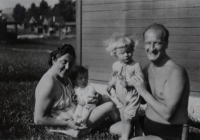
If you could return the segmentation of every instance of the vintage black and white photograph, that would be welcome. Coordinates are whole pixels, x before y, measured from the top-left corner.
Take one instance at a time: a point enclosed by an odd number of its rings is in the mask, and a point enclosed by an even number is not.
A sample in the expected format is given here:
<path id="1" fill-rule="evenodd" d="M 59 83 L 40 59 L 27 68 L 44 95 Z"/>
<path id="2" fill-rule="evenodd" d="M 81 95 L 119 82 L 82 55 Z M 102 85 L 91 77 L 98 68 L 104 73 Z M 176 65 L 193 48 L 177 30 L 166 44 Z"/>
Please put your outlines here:
<path id="1" fill-rule="evenodd" d="M 0 139 L 63 140 L 200 140 L 200 0 L 195 0 L 0 0 L 0 119 Z"/>

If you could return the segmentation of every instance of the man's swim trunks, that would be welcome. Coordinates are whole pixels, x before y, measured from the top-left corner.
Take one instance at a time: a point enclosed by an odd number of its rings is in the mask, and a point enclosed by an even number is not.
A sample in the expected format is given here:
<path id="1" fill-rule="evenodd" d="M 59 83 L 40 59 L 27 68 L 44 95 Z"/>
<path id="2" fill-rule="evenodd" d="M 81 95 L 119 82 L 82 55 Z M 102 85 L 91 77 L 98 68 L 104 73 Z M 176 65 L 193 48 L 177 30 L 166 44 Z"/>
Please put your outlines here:
<path id="1" fill-rule="evenodd" d="M 152 135 L 157 136 L 163 139 L 164 140 L 182 140 L 184 137 L 187 138 L 188 130 L 188 126 L 187 124 L 181 125 L 175 125 L 163 124 L 156 122 L 155 122 L 151 120 L 146 117 L 145 116 L 144 123 L 144 132 L 146 136 L 148 135 Z"/>

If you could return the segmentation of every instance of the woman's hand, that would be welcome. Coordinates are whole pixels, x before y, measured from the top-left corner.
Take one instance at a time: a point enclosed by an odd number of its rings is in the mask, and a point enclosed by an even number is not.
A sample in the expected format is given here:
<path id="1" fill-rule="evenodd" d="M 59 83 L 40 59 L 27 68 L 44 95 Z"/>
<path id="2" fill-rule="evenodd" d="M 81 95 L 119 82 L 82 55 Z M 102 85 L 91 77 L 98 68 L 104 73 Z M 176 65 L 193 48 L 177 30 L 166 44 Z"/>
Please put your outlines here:
<path id="1" fill-rule="evenodd" d="M 81 130 L 87 128 L 86 126 L 83 126 L 73 120 L 68 120 L 67 122 L 67 126 L 68 126 L 73 129 L 77 130 Z"/>

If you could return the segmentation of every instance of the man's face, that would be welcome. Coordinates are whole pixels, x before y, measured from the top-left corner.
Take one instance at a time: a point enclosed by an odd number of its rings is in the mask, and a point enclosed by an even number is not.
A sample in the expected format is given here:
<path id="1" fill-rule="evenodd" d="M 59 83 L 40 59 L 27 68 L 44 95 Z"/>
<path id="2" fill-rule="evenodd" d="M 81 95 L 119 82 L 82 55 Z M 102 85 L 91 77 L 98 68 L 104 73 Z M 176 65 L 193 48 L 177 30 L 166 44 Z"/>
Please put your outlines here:
<path id="1" fill-rule="evenodd" d="M 162 37 L 162 31 L 157 30 L 153 29 L 148 29 L 150 30 L 147 30 L 144 36 L 145 44 L 145 48 L 146 54 L 149 60 L 153 62 L 157 61 L 160 58 L 165 54 L 165 50 L 167 47 L 167 42 L 164 41 Z"/>

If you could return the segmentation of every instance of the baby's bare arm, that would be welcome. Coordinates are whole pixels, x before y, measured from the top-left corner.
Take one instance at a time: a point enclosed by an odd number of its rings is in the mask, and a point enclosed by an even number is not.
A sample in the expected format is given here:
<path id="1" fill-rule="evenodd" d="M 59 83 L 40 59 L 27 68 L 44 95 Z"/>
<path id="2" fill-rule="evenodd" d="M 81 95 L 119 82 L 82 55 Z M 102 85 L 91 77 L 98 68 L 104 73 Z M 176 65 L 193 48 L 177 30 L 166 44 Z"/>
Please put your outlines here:
<path id="1" fill-rule="evenodd" d="M 134 74 L 137 74 L 141 76 L 143 79 L 144 77 L 144 75 L 141 67 L 139 63 L 136 63 L 135 66 L 135 68 L 133 72 L 134 72 L 133 76 L 132 77 L 136 75 Z M 132 80 L 128 80 L 127 79 L 126 84 L 128 87 L 134 86 L 132 82 Z"/>

